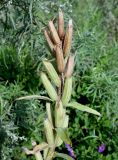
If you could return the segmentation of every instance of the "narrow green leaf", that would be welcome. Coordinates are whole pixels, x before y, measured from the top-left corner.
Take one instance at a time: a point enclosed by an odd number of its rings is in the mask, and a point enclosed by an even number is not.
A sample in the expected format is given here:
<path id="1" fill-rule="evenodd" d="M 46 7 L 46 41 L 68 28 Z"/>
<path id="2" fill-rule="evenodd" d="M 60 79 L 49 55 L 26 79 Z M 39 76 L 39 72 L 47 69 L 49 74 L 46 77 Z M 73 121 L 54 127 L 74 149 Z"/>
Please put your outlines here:
<path id="1" fill-rule="evenodd" d="M 67 107 L 70 107 L 75 108 L 81 111 L 83 111 L 94 114 L 100 116 L 101 116 L 101 114 L 95 110 L 86 106 L 76 102 L 71 102 L 67 104 Z"/>
<path id="2" fill-rule="evenodd" d="M 62 158 L 64 159 L 67 160 L 72 160 L 74 159 L 66 154 L 55 152 L 55 155 L 53 156 Z"/>
<path id="3" fill-rule="evenodd" d="M 56 128 L 57 135 L 66 143 L 70 145 L 72 144 L 68 134 L 68 130 L 65 128 Z"/>
<path id="4" fill-rule="evenodd" d="M 51 99 L 45 96 L 33 95 L 28 95 L 30 96 L 25 96 L 17 98 L 16 100 L 24 100 L 37 99 L 47 100 L 52 101 Z"/>

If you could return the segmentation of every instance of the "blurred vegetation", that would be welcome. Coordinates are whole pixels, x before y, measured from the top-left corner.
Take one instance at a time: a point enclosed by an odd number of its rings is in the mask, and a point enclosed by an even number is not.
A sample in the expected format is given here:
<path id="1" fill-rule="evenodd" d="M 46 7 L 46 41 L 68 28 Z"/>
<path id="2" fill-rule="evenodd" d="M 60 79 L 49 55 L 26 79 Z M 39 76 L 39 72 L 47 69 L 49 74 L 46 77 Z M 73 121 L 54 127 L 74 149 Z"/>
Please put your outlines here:
<path id="1" fill-rule="evenodd" d="M 46 25 L 49 19 L 55 18 L 57 14 L 58 8 L 62 8 L 65 14 L 65 23 L 71 17 L 74 22 L 74 34 L 72 51 L 76 56 L 76 61 L 74 77 L 74 83 L 72 99 L 76 99 L 80 103 L 84 104 L 96 109 L 102 114 L 101 119 L 93 115 L 73 110 L 67 110 L 70 115 L 70 135 L 77 158 L 83 160 L 118 160 L 118 93 L 118 58 L 117 54 L 118 50 L 118 0 L 62 0 L 58 1 L 52 0 L 1 0 L 0 3 L 0 79 L 0 160 L 20 160 L 33 159 L 33 157 L 26 157 L 21 148 L 25 145 L 30 147 L 31 140 L 36 140 L 39 144 L 43 139 L 42 126 L 42 121 L 45 115 L 45 101 L 31 100 L 16 101 L 16 98 L 25 95 L 38 94 L 45 95 L 39 76 L 42 66 L 41 61 L 44 56 L 50 57 L 50 53 L 43 35 L 43 29 Z M 102 154 L 98 153 L 98 147 L 103 143 L 106 145 L 106 149 Z M 67 152 L 64 146 L 59 149 Z"/>

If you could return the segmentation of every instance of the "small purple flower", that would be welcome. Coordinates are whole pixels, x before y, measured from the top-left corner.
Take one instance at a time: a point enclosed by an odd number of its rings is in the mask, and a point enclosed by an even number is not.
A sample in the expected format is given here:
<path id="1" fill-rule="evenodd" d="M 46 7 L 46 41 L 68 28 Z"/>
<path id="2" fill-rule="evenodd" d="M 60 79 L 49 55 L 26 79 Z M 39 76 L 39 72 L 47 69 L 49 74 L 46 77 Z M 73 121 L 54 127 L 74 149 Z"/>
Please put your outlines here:
<path id="1" fill-rule="evenodd" d="M 77 157 L 74 155 L 74 151 L 73 150 L 69 144 L 65 144 L 65 146 L 69 152 L 69 155 L 74 159 Z"/>
<path id="2" fill-rule="evenodd" d="M 99 146 L 98 151 L 100 153 L 104 152 L 105 148 L 105 144 L 103 143 Z"/>

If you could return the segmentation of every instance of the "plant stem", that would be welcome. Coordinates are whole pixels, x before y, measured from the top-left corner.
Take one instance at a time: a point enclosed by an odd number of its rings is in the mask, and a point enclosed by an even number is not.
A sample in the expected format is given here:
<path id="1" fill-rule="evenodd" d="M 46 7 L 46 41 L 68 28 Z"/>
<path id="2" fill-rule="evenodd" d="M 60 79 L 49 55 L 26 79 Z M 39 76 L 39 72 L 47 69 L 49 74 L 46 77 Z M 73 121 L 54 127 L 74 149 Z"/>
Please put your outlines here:
<path id="1" fill-rule="evenodd" d="M 37 151 L 35 154 L 35 156 L 36 160 L 43 160 L 43 158 L 40 152 L 41 151 Z"/>

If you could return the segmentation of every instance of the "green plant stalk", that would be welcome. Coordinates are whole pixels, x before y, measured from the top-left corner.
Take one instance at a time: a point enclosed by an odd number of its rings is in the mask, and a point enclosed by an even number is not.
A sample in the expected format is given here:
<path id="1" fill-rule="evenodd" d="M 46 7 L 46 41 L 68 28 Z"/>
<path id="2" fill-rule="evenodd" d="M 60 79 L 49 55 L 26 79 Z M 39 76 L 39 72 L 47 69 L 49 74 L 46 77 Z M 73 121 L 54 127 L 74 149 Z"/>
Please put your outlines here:
<path id="1" fill-rule="evenodd" d="M 46 148 L 45 150 L 44 148 L 43 154 L 44 160 L 46 159 L 49 149 L 50 148 Z"/>
<path id="2" fill-rule="evenodd" d="M 37 151 L 34 155 L 35 155 L 36 160 L 43 160 L 43 158 L 40 152 L 41 151 Z"/>

